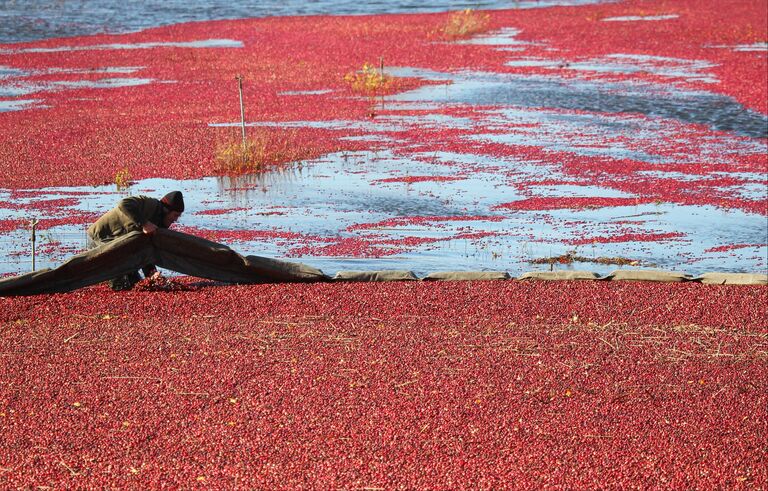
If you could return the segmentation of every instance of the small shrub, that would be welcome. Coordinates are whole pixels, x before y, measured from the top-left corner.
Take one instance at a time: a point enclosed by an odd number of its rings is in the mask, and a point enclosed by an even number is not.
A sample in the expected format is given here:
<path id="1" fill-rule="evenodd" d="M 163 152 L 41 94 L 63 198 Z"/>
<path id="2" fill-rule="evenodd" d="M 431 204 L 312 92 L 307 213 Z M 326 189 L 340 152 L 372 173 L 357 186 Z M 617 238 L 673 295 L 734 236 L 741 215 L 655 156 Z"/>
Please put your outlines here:
<path id="1" fill-rule="evenodd" d="M 298 161 L 313 157 L 316 153 L 310 147 L 300 142 L 297 131 L 290 131 L 275 129 L 261 129 L 252 136 L 247 138 L 244 146 L 241 139 L 234 139 L 223 142 L 217 145 L 215 151 L 215 158 L 217 170 L 225 174 L 242 174 L 262 171 L 271 166 L 285 163 Z"/>
<path id="2" fill-rule="evenodd" d="M 127 168 L 122 169 L 117 171 L 114 178 L 114 182 L 118 190 L 123 190 L 127 188 L 131 185 L 132 180 L 132 176 Z"/>
<path id="3" fill-rule="evenodd" d="M 383 71 L 378 70 L 372 63 L 365 62 L 361 71 L 349 73 L 343 78 L 351 87 L 355 92 L 364 93 L 373 96 L 386 91 L 392 86 L 393 78 L 384 74 Z"/>
<path id="4" fill-rule="evenodd" d="M 488 31 L 490 20 L 490 15 L 486 13 L 481 13 L 471 9 L 455 12 L 451 14 L 446 24 L 440 31 L 443 37 L 450 40 L 467 38 L 473 35 Z"/>

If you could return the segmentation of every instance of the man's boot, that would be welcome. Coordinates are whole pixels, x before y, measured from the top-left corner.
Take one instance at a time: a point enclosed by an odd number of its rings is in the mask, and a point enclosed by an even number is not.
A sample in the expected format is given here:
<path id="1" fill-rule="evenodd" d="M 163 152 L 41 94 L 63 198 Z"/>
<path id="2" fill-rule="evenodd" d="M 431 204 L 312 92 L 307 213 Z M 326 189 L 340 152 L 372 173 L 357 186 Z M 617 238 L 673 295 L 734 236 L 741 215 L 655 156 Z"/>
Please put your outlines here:
<path id="1" fill-rule="evenodd" d="M 138 272 L 134 272 L 115 278 L 109 281 L 108 283 L 110 287 L 113 291 L 122 291 L 131 290 L 141 279 Z"/>

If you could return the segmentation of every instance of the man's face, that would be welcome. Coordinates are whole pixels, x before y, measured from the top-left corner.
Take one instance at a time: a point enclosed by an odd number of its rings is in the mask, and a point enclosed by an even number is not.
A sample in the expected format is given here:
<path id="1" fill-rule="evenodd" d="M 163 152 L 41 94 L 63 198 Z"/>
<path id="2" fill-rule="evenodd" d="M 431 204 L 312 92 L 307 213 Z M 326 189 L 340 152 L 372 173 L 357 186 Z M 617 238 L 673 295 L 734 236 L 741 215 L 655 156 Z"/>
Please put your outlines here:
<path id="1" fill-rule="evenodd" d="M 171 225 L 177 221 L 181 214 L 180 212 L 174 211 L 169 211 L 164 215 L 163 219 L 163 223 L 166 228 L 169 228 Z"/>

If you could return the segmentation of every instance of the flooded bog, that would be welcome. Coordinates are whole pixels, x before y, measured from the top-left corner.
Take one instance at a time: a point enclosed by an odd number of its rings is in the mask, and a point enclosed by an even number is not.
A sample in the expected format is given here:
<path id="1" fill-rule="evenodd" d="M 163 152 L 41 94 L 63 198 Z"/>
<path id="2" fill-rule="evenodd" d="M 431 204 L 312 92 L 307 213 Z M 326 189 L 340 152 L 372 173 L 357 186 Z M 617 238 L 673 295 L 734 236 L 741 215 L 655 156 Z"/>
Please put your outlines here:
<path id="1" fill-rule="evenodd" d="M 628 50 L 571 57 L 511 25 L 455 43 L 462 50 L 487 50 L 495 56 L 488 66 L 450 70 L 434 66 L 386 67 L 387 76 L 420 81 L 393 95 L 366 98 L 334 83 L 273 83 L 267 91 L 280 104 L 245 121 L 248 134 L 271 130 L 322 131 L 347 151 L 337 151 L 258 174 L 190 179 L 144 179 L 119 192 L 111 186 L 0 190 L 0 273 L 21 273 L 31 268 L 28 220 L 38 218 L 37 266 L 50 266 L 85 247 L 85 227 L 127 194 L 162 195 L 177 188 L 185 193 L 187 209 L 176 228 L 229 245 L 241 253 L 300 260 L 332 274 L 341 269 L 409 269 L 421 275 L 440 270 L 501 270 L 516 275 L 531 269 L 583 269 L 604 273 L 620 268 L 660 268 L 697 274 L 709 271 L 760 272 L 768 271 L 768 118 L 720 90 L 719 65 L 705 56 L 752 47 L 738 56 L 766 57 L 761 44 L 707 43 L 689 57 L 643 54 Z M 142 76 L 161 72 L 141 69 L 137 51 L 159 56 L 173 48 L 191 58 L 254 54 L 248 43 L 212 35 L 207 41 L 96 43 L 92 45 L 8 47 L 34 56 L 89 56 L 111 50 L 130 54 L 124 65 L 48 71 L 0 66 L 0 110 L 16 118 L 38 99 L 67 90 L 82 98 L 116 92 L 132 102 L 133 91 L 163 83 L 179 84 L 179 93 L 193 85 L 179 72 L 179 81 Z M 240 132 L 239 112 L 212 114 L 214 102 L 193 123 L 168 128 L 180 131 L 192 125 L 196 136 Z M 608 16 L 597 22 L 601 29 L 662 25 L 678 18 L 671 15 Z M 63 96 L 55 99 L 57 115 L 72 102 Z M 433 49 L 443 49 L 447 41 L 431 40 Z M 151 154 L 153 139 L 138 147 Z M 355 108 L 368 104 L 367 117 Z M 181 114 L 186 98 L 173 107 Z M 160 119 L 153 128 L 165 130 Z"/>
<path id="2" fill-rule="evenodd" d="M 169 190 L 180 189 L 185 193 L 187 210 L 175 228 L 227 244 L 242 253 L 302 260 L 330 274 L 342 269 L 410 269 L 420 275 L 439 270 L 502 270 L 517 274 L 530 269 L 585 269 L 606 273 L 618 267 L 655 267 L 679 270 L 694 274 L 709 271 L 766 271 L 766 223 L 764 215 L 713 206 L 653 202 L 624 191 L 583 184 L 541 184 L 521 192 L 508 181 L 552 179 L 559 175 L 537 164 L 468 154 L 435 153 L 413 155 L 407 159 L 388 151 L 334 155 L 262 175 L 182 181 L 155 179 L 135 183 L 128 192 L 160 197 Z M 0 201 L 19 203 L 18 209 L 0 208 L 0 224 L 12 229 L 3 235 L 3 273 L 26 272 L 31 265 L 29 236 L 25 220 L 33 215 L 42 220 L 38 234 L 38 267 L 49 266 L 86 247 L 85 226 L 126 195 L 109 186 L 97 188 L 45 189 L 28 194 L 1 192 Z M 581 258 L 570 264 L 562 256 Z"/>

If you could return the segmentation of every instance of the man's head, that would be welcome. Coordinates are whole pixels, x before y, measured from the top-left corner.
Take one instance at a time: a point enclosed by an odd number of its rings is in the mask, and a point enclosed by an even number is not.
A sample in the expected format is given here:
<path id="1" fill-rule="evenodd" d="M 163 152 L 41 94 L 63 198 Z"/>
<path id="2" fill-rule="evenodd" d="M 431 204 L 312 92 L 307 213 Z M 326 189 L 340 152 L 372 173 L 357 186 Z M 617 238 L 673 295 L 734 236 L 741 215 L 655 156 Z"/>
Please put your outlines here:
<path id="1" fill-rule="evenodd" d="M 166 228 L 169 227 L 176 222 L 184 210 L 184 202 L 182 193 L 179 191 L 174 191 L 165 195 L 161 200 L 164 209 L 163 218 L 163 224 Z"/>

